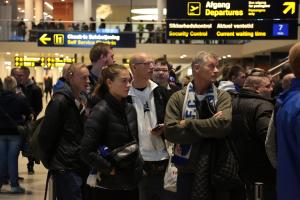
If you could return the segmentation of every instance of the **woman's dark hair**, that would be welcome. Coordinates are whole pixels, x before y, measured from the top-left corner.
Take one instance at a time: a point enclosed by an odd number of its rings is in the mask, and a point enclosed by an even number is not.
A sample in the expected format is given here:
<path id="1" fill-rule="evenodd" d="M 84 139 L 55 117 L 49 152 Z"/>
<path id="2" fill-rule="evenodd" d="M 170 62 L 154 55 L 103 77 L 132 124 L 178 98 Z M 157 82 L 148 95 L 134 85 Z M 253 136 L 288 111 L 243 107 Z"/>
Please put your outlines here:
<path id="1" fill-rule="evenodd" d="M 101 75 L 99 78 L 99 80 L 95 89 L 92 95 L 101 98 L 103 98 L 108 91 L 108 87 L 106 82 L 108 78 L 109 79 L 112 81 L 119 75 L 120 71 L 124 70 L 128 70 L 127 68 L 122 65 L 117 64 L 113 64 L 106 67 L 102 68 Z"/>

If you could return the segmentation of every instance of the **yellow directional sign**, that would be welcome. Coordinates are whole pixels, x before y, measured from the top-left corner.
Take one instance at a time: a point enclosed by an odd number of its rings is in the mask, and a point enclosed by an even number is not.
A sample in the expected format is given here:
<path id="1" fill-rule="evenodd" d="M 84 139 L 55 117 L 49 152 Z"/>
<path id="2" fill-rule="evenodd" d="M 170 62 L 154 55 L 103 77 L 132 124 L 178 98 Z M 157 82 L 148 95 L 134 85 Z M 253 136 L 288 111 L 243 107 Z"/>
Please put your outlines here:
<path id="1" fill-rule="evenodd" d="M 284 1 L 283 6 L 287 6 L 286 7 L 283 11 L 284 14 L 287 14 L 290 10 L 292 15 L 293 13 L 294 15 L 296 8 L 296 2 L 285 2 Z"/>
<path id="2" fill-rule="evenodd" d="M 50 39 L 52 38 L 47 37 L 47 33 L 43 34 L 39 39 L 41 42 L 42 43 L 45 45 L 47 45 L 47 42 L 52 40 Z"/>

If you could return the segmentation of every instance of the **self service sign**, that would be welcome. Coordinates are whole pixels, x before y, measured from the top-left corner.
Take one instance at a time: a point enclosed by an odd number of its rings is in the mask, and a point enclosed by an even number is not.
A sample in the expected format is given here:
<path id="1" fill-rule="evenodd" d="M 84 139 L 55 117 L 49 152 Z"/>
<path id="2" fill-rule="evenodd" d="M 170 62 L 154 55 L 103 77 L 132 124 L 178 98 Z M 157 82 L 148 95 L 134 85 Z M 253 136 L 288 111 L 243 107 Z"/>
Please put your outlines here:
<path id="1" fill-rule="evenodd" d="M 136 48 L 136 37 L 135 33 L 105 33 L 83 32 L 40 32 L 38 36 L 38 46 L 61 47 L 71 47 L 90 48 L 96 43 L 100 42 L 108 44 L 113 47 L 122 48 Z"/>
<path id="2" fill-rule="evenodd" d="M 230 39 L 228 40 L 237 39 L 239 40 L 244 39 L 250 40 L 259 39 L 297 39 L 298 9 L 298 0 L 211 0 L 167 0 L 167 36 L 170 39 Z"/>

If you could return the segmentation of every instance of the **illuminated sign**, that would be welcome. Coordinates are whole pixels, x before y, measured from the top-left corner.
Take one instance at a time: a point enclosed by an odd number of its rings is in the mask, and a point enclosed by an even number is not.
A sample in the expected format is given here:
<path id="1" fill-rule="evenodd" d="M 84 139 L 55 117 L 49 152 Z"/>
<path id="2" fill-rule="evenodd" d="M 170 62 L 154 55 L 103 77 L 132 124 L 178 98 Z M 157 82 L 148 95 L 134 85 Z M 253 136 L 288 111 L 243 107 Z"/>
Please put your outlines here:
<path id="1" fill-rule="evenodd" d="M 64 67 L 66 63 L 67 64 L 71 64 L 76 62 L 75 58 L 61 58 L 57 57 L 55 58 L 51 57 L 53 58 L 48 57 L 47 59 L 46 57 L 47 62 L 47 66 L 50 67 Z"/>
<path id="2" fill-rule="evenodd" d="M 17 67 L 32 67 L 41 66 L 45 65 L 45 59 L 44 57 L 38 58 L 40 57 L 22 57 L 16 56 L 14 60 L 14 65 Z"/>
<path id="3" fill-rule="evenodd" d="M 60 33 L 50 32 L 44 33 L 46 32 L 40 32 L 38 36 L 38 46 L 61 47 L 73 47 L 90 48 L 96 43 L 100 42 L 108 44 L 113 47 L 122 48 L 136 48 L 136 37 L 135 33 L 105 33 L 83 32 L 64 32 Z"/>
<path id="4" fill-rule="evenodd" d="M 67 64 L 75 63 L 76 62 L 75 58 L 71 58 L 65 57 L 67 58 L 53 57 L 49 57 L 47 58 L 43 57 L 37 58 L 39 57 L 22 57 L 16 56 L 14 60 L 16 62 L 14 63 L 16 67 L 62 67 L 66 64 Z"/>
<path id="5" fill-rule="evenodd" d="M 174 0 L 167 0 L 167 21 L 166 34 L 168 39 L 231 39 L 229 40 L 237 39 L 241 40 L 246 39 L 297 39 L 298 9 L 298 0 L 275 0 L 248 0 L 244 1 L 228 0 L 220 0 L 216 1 L 212 0 L 183 0 L 174 2 Z"/>

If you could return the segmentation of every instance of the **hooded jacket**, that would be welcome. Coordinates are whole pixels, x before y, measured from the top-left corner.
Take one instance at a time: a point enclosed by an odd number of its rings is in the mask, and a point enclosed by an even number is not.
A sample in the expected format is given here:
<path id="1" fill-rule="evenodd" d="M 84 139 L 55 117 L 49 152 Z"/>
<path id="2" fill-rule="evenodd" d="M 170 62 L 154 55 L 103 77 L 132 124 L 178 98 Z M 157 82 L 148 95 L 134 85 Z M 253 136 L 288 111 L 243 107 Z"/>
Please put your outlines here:
<path id="1" fill-rule="evenodd" d="M 277 167 L 277 200 L 299 200 L 300 198 L 300 155 L 300 113 L 300 79 L 297 78 L 292 80 L 290 89 L 287 91 L 281 94 L 277 100 L 278 111 L 275 117 L 275 123 L 277 138 L 277 154 L 278 158 Z"/>
<path id="2" fill-rule="evenodd" d="M 70 88 L 69 84 L 65 83 L 63 88 L 54 94 L 46 109 L 44 121 L 41 127 L 41 130 L 38 137 L 38 141 L 40 145 L 41 155 L 41 159 L 43 163 L 48 169 L 53 170 L 74 170 L 80 171 L 88 168 L 87 167 L 80 157 L 80 145 L 84 132 L 83 128 L 84 120 L 84 111 L 81 115 L 78 108 L 75 103 L 75 99 Z"/>

